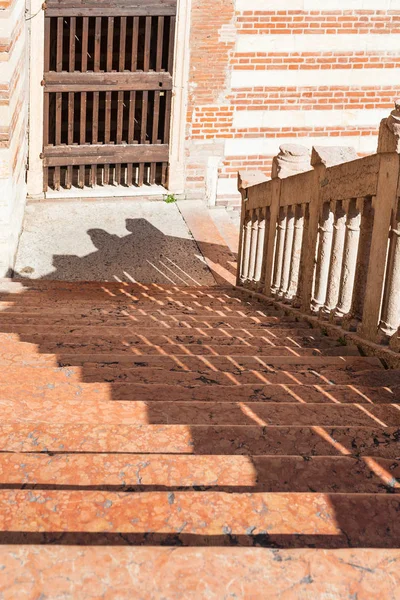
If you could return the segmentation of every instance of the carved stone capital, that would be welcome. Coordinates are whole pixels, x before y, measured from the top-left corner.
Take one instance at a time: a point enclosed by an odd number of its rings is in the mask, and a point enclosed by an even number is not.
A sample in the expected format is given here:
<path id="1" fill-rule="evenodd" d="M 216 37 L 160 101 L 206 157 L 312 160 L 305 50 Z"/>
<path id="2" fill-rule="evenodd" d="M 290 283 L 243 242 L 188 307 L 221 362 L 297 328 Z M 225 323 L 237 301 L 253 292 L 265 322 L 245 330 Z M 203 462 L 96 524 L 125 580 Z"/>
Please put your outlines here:
<path id="1" fill-rule="evenodd" d="M 395 109 L 390 114 L 388 118 L 382 120 L 380 126 L 378 142 L 378 153 L 384 153 L 393 152 L 400 153 L 400 101 L 399 99 L 395 101 Z"/>
<path id="2" fill-rule="evenodd" d="M 271 177 L 273 178 L 283 178 L 303 172 L 311 170 L 310 161 L 310 150 L 304 146 L 293 144 L 287 144 L 280 146 L 280 151 L 278 155 L 273 158 Z"/>

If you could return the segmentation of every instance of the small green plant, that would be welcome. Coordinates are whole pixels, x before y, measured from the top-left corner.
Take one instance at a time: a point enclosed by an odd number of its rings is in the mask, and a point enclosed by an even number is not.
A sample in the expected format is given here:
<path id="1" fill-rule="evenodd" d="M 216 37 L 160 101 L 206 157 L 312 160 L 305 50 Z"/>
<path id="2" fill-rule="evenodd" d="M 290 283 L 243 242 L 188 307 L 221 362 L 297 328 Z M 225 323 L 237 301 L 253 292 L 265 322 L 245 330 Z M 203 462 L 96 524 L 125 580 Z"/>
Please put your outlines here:
<path id="1" fill-rule="evenodd" d="M 343 346 L 347 346 L 347 340 L 343 337 L 339 337 L 337 341 L 338 341 L 339 345 Z"/>
<path id="2" fill-rule="evenodd" d="M 174 194 L 169 194 L 164 197 L 164 202 L 168 204 L 173 203 L 175 203 L 177 200 Z"/>
<path id="3" fill-rule="evenodd" d="M 324 336 L 328 336 L 328 332 L 326 328 L 321 328 L 321 334 Z"/>

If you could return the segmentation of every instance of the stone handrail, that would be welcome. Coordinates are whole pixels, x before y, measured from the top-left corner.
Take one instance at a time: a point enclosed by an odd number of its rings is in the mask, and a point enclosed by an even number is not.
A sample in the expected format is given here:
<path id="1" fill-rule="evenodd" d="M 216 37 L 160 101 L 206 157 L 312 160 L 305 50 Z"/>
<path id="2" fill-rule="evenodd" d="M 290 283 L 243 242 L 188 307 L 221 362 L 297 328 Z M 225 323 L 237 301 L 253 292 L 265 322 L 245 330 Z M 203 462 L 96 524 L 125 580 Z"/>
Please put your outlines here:
<path id="1" fill-rule="evenodd" d="M 280 154 L 273 160 L 272 179 L 261 181 L 260 174 L 239 174 L 239 188 L 242 198 L 241 232 L 239 250 L 237 285 L 283 302 L 323 320 L 332 322 L 370 342 L 389 343 L 392 350 L 399 351 L 400 303 L 400 141 L 400 106 L 396 104 L 396 109 L 381 124 L 377 154 L 359 159 L 353 149 L 314 147 L 310 157 L 307 149 L 297 146 L 282 146 Z"/>

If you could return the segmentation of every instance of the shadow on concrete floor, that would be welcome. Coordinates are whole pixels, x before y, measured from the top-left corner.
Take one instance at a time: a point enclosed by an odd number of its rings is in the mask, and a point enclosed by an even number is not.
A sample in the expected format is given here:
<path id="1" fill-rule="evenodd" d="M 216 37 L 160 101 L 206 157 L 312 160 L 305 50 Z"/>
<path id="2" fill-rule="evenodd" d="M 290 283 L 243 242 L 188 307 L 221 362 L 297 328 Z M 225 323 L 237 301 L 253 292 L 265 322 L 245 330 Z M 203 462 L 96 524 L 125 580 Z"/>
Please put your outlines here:
<path id="1" fill-rule="evenodd" d="M 184 285 L 215 285 L 215 280 L 212 274 L 212 265 L 207 265 L 204 256 L 218 256 L 220 260 L 219 265 L 227 272 L 227 277 L 235 275 L 234 256 L 228 252 L 221 252 L 221 245 L 202 243 L 202 254 L 193 239 L 187 239 L 166 235 L 144 218 L 126 219 L 125 224 L 128 234 L 124 236 L 113 234 L 99 228 L 89 229 L 87 234 L 96 250 L 82 257 L 70 254 L 64 255 L 53 255 L 52 262 L 53 270 L 38 277 L 33 267 L 29 266 L 18 269 L 21 265 L 21 260 L 14 274 L 15 278 L 64 280 L 75 281 L 91 280 L 114 281 Z M 221 277 L 219 272 L 218 280 L 221 284 Z"/>

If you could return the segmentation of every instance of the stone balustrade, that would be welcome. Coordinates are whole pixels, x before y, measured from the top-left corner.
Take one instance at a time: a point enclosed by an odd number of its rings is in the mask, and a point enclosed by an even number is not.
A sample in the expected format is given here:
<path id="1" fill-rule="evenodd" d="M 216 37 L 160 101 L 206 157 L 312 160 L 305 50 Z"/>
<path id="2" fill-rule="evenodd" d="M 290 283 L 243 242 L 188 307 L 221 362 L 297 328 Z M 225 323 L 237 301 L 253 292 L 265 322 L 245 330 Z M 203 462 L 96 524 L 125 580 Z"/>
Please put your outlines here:
<path id="1" fill-rule="evenodd" d="M 279 155 L 273 160 L 272 179 L 253 174 L 239 173 L 239 189 L 242 195 L 241 233 L 239 252 L 237 285 L 283 302 L 312 315 L 356 333 L 366 341 L 390 344 L 391 350 L 400 351 L 400 182 L 400 101 L 389 117 L 381 122 L 377 154 L 359 158 L 353 149 L 340 147 L 313 147 L 311 156 L 306 148 L 299 146 L 282 146 Z"/>

